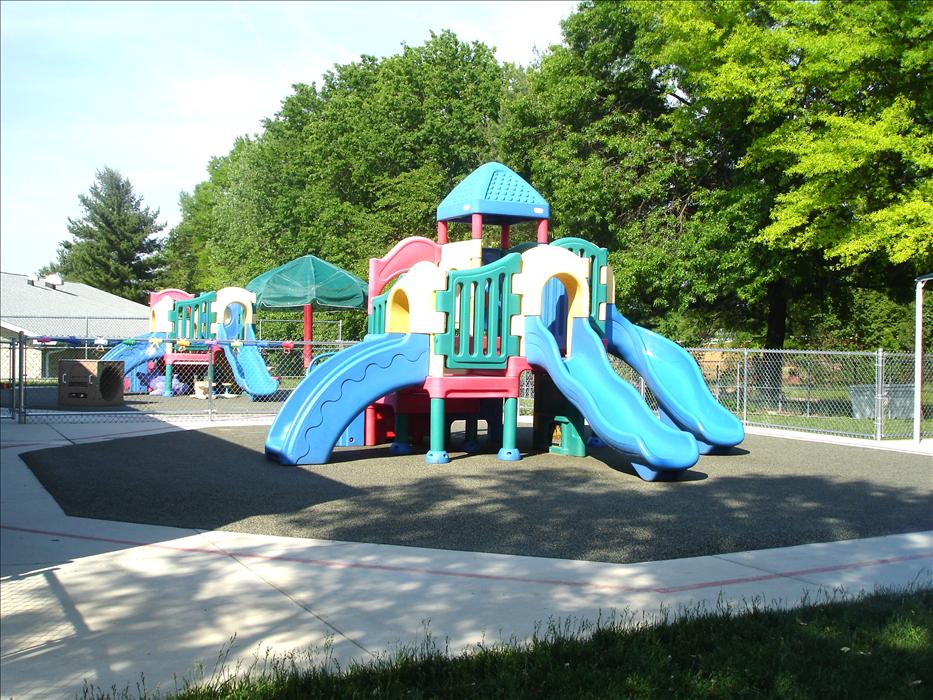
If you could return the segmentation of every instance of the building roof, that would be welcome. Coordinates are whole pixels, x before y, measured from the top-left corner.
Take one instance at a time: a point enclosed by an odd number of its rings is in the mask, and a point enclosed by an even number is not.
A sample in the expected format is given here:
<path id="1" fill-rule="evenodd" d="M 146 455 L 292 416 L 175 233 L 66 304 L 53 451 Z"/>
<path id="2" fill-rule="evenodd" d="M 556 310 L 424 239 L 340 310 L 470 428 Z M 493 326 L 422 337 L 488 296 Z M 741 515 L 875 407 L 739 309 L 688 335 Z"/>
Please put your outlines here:
<path id="1" fill-rule="evenodd" d="M 470 222 L 472 214 L 482 214 L 485 224 L 508 224 L 549 218 L 549 205 L 535 189 L 516 173 L 501 163 L 489 162 L 476 169 L 455 187 L 445 198 L 437 208 L 437 221 Z"/>
<path id="2" fill-rule="evenodd" d="M 103 336 L 111 338 L 134 337 L 148 330 L 149 307 L 81 283 L 65 280 L 62 284 L 51 286 L 41 279 L 30 285 L 27 275 L 0 272 L 0 324 L 6 332 L 24 332 L 29 336 Z"/>

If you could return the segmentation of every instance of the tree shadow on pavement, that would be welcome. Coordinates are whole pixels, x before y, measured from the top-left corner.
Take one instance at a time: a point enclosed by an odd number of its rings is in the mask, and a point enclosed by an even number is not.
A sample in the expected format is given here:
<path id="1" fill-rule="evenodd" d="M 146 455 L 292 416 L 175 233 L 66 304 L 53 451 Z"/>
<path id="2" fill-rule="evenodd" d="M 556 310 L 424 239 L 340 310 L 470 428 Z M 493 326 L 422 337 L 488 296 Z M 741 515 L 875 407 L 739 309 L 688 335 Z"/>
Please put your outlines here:
<path id="1" fill-rule="evenodd" d="M 210 429 L 46 450 L 23 455 L 31 469 L 69 515 L 203 529 L 222 529 L 263 534 L 613 562 L 647 561 L 894 534 L 933 528 L 927 463 L 919 456 L 750 436 L 736 454 L 703 457 L 696 467 L 670 483 L 647 483 L 637 479 L 625 459 L 601 449 L 597 457 L 575 458 L 533 453 L 519 462 L 498 462 L 490 454 L 460 455 L 446 465 L 425 465 L 421 454 L 393 457 L 385 447 L 336 451 L 332 464 L 288 468 L 263 459 L 264 427 Z"/>

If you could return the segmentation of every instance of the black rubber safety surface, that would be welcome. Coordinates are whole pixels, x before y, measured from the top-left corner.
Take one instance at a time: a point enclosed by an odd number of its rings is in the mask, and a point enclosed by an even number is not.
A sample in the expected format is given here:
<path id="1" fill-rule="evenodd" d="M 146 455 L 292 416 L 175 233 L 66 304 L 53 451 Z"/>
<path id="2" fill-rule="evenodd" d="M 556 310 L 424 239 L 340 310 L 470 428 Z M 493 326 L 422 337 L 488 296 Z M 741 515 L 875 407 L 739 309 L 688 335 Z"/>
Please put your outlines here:
<path id="1" fill-rule="evenodd" d="M 331 465 L 284 467 L 263 458 L 265 427 L 219 427 L 40 450 L 22 455 L 35 475 L 68 515 L 209 530 L 218 529 L 264 534 L 611 562 L 638 562 L 876 536 L 933 529 L 933 460 L 926 456 L 751 435 L 727 456 L 705 456 L 676 483 L 642 482 L 623 459 L 606 449 L 584 459 L 532 453 L 519 462 L 497 462 L 494 452 L 470 456 L 452 451 L 449 465 L 424 465 L 422 454 L 394 458 L 385 447 L 336 450 Z M 522 428 L 519 445 L 530 439 L 530 429 Z"/>

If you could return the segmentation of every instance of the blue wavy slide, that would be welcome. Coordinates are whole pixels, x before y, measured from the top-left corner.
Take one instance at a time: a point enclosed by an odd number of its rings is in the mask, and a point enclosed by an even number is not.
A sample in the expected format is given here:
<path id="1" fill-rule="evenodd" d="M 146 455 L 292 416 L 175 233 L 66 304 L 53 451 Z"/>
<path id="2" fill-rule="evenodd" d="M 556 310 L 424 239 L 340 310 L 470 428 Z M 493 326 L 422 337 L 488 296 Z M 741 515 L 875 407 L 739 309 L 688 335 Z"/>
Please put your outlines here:
<path id="1" fill-rule="evenodd" d="M 253 345 L 245 345 L 235 348 L 228 345 L 222 345 L 223 349 L 233 372 L 234 378 L 238 385 L 252 397 L 266 397 L 275 393 L 278 389 L 278 382 L 269 374 L 266 363 L 257 346 Z M 217 328 L 217 336 L 219 340 L 233 340 L 237 338 L 237 332 L 240 325 L 238 314 L 233 314 L 232 320 L 228 324 L 218 323 Z M 255 341 L 255 334 L 251 325 L 247 325 L 244 330 L 243 339 L 247 341 Z"/>
<path id="2" fill-rule="evenodd" d="M 711 393 L 696 362 L 686 350 L 663 336 L 631 323 L 612 305 L 607 305 L 606 335 L 610 352 L 626 362 L 641 375 L 659 401 L 662 421 L 694 435 L 697 439 L 701 454 L 707 454 L 717 448 L 727 448 L 739 444 L 744 438 L 744 429 L 739 419 L 720 404 Z"/>
<path id="3" fill-rule="evenodd" d="M 362 342 L 338 353 L 312 370 L 286 400 L 270 428 L 265 445 L 266 456 L 284 465 L 305 464 L 321 464 L 327 461 L 334 446 L 350 422 L 372 402 L 394 391 L 422 383 L 429 373 L 429 339 L 428 335 L 388 333 L 376 336 L 367 336 Z"/>
<path id="4" fill-rule="evenodd" d="M 147 391 L 147 387 L 142 386 L 136 376 L 136 372 L 142 366 L 142 373 L 148 372 L 147 362 L 161 358 L 165 351 L 163 343 L 155 344 L 148 342 L 150 338 L 156 338 L 165 339 L 166 334 L 162 332 L 150 332 L 136 337 L 137 343 L 130 345 L 120 343 L 109 350 L 101 359 L 124 362 L 124 376 L 130 376 L 130 392 L 135 393 Z"/>
<path id="5" fill-rule="evenodd" d="M 610 446 L 632 460 L 633 467 L 644 480 L 652 481 L 686 469 L 695 464 L 699 457 L 697 442 L 692 435 L 662 423 L 632 386 L 619 377 L 610 364 L 601 338 L 592 328 L 588 318 L 573 319 L 571 357 L 562 357 L 557 342 L 540 317 L 525 317 L 526 356 L 529 362 L 546 370 L 564 395 L 579 409 L 597 435 Z"/>

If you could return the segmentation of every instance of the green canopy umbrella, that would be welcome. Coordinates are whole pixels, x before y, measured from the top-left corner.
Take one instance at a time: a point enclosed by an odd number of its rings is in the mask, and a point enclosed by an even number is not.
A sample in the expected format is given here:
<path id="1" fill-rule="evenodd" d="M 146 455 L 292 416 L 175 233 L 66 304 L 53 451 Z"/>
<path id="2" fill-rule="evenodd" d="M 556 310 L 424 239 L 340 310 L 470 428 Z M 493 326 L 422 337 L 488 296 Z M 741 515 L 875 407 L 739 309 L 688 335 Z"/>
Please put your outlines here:
<path id="1" fill-rule="evenodd" d="M 310 342 L 312 337 L 313 309 L 343 309 L 366 308 L 368 285 L 356 276 L 324 260 L 312 255 L 305 255 L 259 275 L 246 284 L 246 289 L 256 294 L 256 308 L 277 309 L 304 309 L 304 340 Z M 309 365 L 311 354 L 310 344 L 306 344 L 304 350 L 305 365 Z"/>

